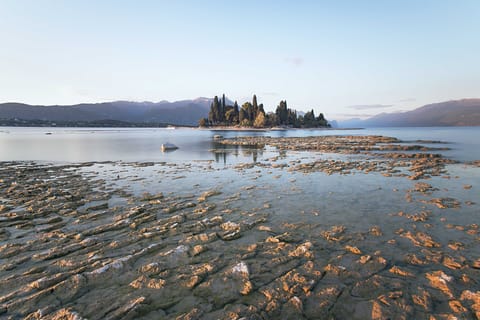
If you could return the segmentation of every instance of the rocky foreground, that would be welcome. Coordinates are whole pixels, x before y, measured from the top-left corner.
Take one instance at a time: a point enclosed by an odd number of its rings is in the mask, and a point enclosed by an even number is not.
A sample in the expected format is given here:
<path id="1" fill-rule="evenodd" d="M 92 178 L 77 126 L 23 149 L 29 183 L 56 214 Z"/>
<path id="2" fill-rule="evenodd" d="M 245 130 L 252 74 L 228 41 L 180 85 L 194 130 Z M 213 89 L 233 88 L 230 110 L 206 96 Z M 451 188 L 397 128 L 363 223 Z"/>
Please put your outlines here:
<path id="1" fill-rule="evenodd" d="M 478 215 L 478 186 L 448 172 L 451 168 L 477 177 L 479 163 L 457 164 L 438 153 L 442 148 L 424 147 L 433 141 L 406 144 L 394 138 L 374 136 L 352 137 L 275 138 L 251 137 L 220 141 L 224 145 L 275 149 L 278 154 L 266 159 L 219 168 L 210 162 L 178 164 L 160 163 L 92 163 L 57 165 L 17 162 L 2 162 L 0 169 L 0 318 L 14 319 L 383 319 L 480 319 L 480 253 Z M 353 178 L 378 180 L 385 189 L 377 198 L 358 200 L 358 207 L 375 214 L 357 225 L 346 222 L 338 224 L 329 223 L 341 207 L 319 209 L 325 195 L 309 179 L 320 181 L 331 175 L 337 180 Z M 344 194 L 333 185 L 325 187 L 342 197 L 356 198 L 357 194 Z M 318 201 L 300 203 L 310 194 Z M 336 158 L 324 158 L 324 154 L 341 155 Z M 296 201 L 297 207 L 285 206 Z M 385 199 L 398 199 L 391 204 Z"/>

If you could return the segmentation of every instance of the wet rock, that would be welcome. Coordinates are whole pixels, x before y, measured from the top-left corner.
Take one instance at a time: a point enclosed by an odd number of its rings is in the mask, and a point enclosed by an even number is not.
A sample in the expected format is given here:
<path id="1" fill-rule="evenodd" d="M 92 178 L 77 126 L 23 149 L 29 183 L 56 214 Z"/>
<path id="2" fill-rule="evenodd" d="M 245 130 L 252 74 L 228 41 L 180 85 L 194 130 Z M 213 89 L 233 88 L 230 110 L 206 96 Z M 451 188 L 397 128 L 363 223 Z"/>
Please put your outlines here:
<path id="1" fill-rule="evenodd" d="M 364 264 L 371 260 L 372 257 L 369 255 L 363 255 L 363 257 L 362 255 L 358 261 L 359 263 Z"/>
<path id="2" fill-rule="evenodd" d="M 56 320 L 81 320 L 86 319 L 82 317 L 76 312 L 71 308 L 66 308 L 68 309 L 61 309 L 53 313 L 47 315 L 43 315 L 43 312 L 39 311 L 35 316 L 30 318 L 31 320 L 35 319 Z"/>
<path id="3" fill-rule="evenodd" d="M 103 203 L 101 204 L 88 206 L 86 209 L 86 212 L 89 212 L 103 210 L 108 209 L 108 203 Z"/>
<path id="4" fill-rule="evenodd" d="M 480 258 L 479 258 L 475 260 L 474 260 L 471 265 L 473 267 L 471 268 L 480 269 Z"/>
<path id="5" fill-rule="evenodd" d="M 85 275 L 89 281 L 97 281 L 101 279 L 105 280 L 105 278 L 110 277 L 123 271 L 124 271 L 133 255 L 129 255 L 124 257 L 117 259 L 109 263 L 90 272 L 85 273 Z"/>
<path id="6" fill-rule="evenodd" d="M 129 300 L 126 304 L 110 313 L 105 316 L 105 319 L 111 320 L 116 319 L 135 319 L 139 317 L 142 313 L 142 308 L 146 308 L 148 302 L 146 298 L 142 296 Z"/>
<path id="7" fill-rule="evenodd" d="M 433 311 L 432 310 L 432 298 L 430 294 L 427 291 L 420 287 L 418 287 L 416 292 L 412 295 L 412 299 L 413 303 L 424 311 L 429 312 Z"/>
<path id="8" fill-rule="evenodd" d="M 164 194 L 161 192 L 155 194 L 151 194 L 147 192 L 143 194 L 140 200 L 143 201 L 154 201 L 164 199 Z"/>
<path id="9" fill-rule="evenodd" d="M 393 267 L 389 269 L 389 271 L 390 273 L 404 277 L 414 277 L 414 274 L 408 271 L 402 269 L 397 266 L 393 266 Z"/>
<path id="10" fill-rule="evenodd" d="M 460 300 L 465 301 L 465 302 L 470 304 L 470 308 L 475 315 L 476 315 L 477 319 L 480 319 L 480 291 L 474 292 L 473 292 L 469 290 L 464 290 L 461 295 Z"/>
<path id="11" fill-rule="evenodd" d="M 198 202 L 203 202 L 207 200 L 207 198 L 221 194 L 221 192 L 217 190 L 212 190 L 204 192 L 198 199 L 197 198 Z"/>
<path id="12" fill-rule="evenodd" d="M 208 247 L 207 247 L 203 245 L 196 245 L 189 250 L 189 254 L 193 257 L 198 255 L 208 250 Z"/>
<path id="13" fill-rule="evenodd" d="M 331 309 L 336 303 L 338 298 L 344 289 L 341 285 L 336 286 L 334 285 L 332 286 L 321 286 L 315 289 L 312 294 L 307 297 L 304 304 L 304 313 L 307 318 L 314 319 L 326 319 L 329 314 Z"/>
<path id="14" fill-rule="evenodd" d="M 40 290 L 50 287 L 59 282 L 63 280 L 67 277 L 68 277 L 68 274 L 65 274 L 59 273 L 49 277 L 44 277 L 37 280 L 29 284 L 29 287 Z"/>
<path id="15" fill-rule="evenodd" d="M 303 304 L 301 300 L 301 299 L 296 296 L 294 296 L 291 298 L 282 306 L 281 311 L 281 318 L 284 319 L 303 319 Z"/>
<path id="16" fill-rule="evenodd" d="M 309 241 L 306 242 L 298 246 L 295 250 L 291 251 L 290 251 L 288 255 L 292 257 L 304 257 L 308 259 L 314 258 L 313 257 L 313 252 L 310 250 L 313 246 L 313 244 Z"/>
<path id="17" fill-rule="evenodd" d="M 377 236 L 378 237 L 383 235 L 383 233 L 380 227 L 378 226 L 374 226 L 369 229 L 369 233 L 374 236 Z"/>
<path id="18" fill-rule="evenodd" d="M 250 273 L 247 265 L 245 262 L 241 261 L 241 262 L 232 267 L 231 272 L 232 276 L 235 278 L 240 280 L 239 287 L 239 292 L 243 295 L 247 295 L 252 292 L 253 288 L 253 286 L 249 279 L 250 277 Z"/>
<path id="19" fill-rule="evenodd" d="M 455 269 L 459 269 L 463 267 L 462 263 L 459 262 L 454 259 L 453 257 L 449 256 L 444 256 L 443 261 L 443 265 L 450 269 L 457 270 Z"/>
<path id="20" fill-rule="evenodd" d="M 186 202 L 188 203 L 176 203 L 171 205 L 170 207 L 163 209 L 164 212 L 169 214 L 182 210 L 194 207 L 196 206 L 196 204 L 191 202 Z"/>
<path id="21" fill-rule="evenodd" d="M 355 254 L 360 255 L 362 254 L 361 250 L 354 246 L 346 245 L 345 248 L 345 250 L 351 253 Z"/>
<path id="22" fill-rule="evenodd" d="M 182 314 L 176 317 L 176 320 L 190 320 L 201 319 L 201 318 L 204 313 L 201 309 L 197 308 L 194 308 L 187 313 Z"/>
<path id="23" fill-rule="evenodd" d="M 218 234 L 218 235 L 222 240 L 227 241 L 231 241 L 239 238 L 242 236 L 240 230 L 236 230 L 232 231 L 225 231 Z"/>
<path id="24" fill-rule="evenodd" d="M 327 240 L 332 241 L 339 241 L 343 239 L 343 235 L 346 229 L 344 226 L 333 226 L 330 230 L 326 231 L 324 231 L 320 234 Z"/>
<path id="25" fill-rule="evenodd" d="M 231 272 L 233 275 L 238 276 L 241 278 L 249 278 L 250 275 L 248 267 L 246 263 L 242 261 L 241 262 L 232 267 Z"/>
<path id="26" fill-rule="evenodd" d="M 223 231 L 219 233 L 218 234 L 221 239 L 225 241 L 229 241 L 237 239 L 241 237 L 241 232 L 240 228 L 241 228 L 240 224 L 235 223 L 230 221 L 227 222 L 223 223 L 222 222 L 221 227 Z"/>
<path id="27" fill-rule="evenodd" d="M 225 231 L 235 231 L 240 229 L 240 224 L 235 223 L 230 221 L 226 221 L 228 222 L 222 223 L 220 227 Z"/>
<path id="28" fill-rule="evenodd" d="M 417 192 L 425 194 L 430 194 L 434 191 L 438 190 L 438 189 L 427 183 L 423 182 L 418 182 L 420 183 L 416 183 L 414 187 L 414 191 Z"/>
<path id="29" fill-rule="evenodd" d="M 164 287 L 166 282 L 165 280 L 161 279 L 149 278 L 146 276 L 140 276 L 140 277 L 136 279 L 132 282 L 130 284 L 131 287 L 137 289 L 147 288 L 152 289 L 160 289 Z"/>
<path id="30" fill-rule="evenodd" d="M 11 233 L 7 230 L 3 228 L 0 228 L 0 241 L 4 241 L 8 239 L 10 237 Z"/>
<path id="31" fill-rule="evenodd" d="M 449 305 L 452 311 L 453 312 L 458 314 L 459 313 L 466 313 L 467 311 L 467 309 L 462 305 L 460 301 L 456 300 L 451 300 L 450 302 L 449 300 Z"/>
<path id="32" fill-rule="evenodd" d="M 429 201 L 430 203 L 435 204 L 438 208 L 442 209 L 451 208 L 460 208 L 460 206 L 461 206 L 459 201 L 453 198 L 434 198 Z"/>
<path id="33" fill-rule="evenodd" d="M 442 271 L 435 271 L 430 273 L 426 273 L 426 278 L 430 281 L 430 285 L 444 293 L 449 299 L 453 298 L 453 295 L 450 288 L 449 289 L 448 283 L 452 282 L 453 278 L 453 277 L 447 275 Z"/>
<path id="34" fill-rule="evenodd" d="M 372 309 L 372 319 L 410 319 L 413 313 L 413 309 L 402 295 L 404 294 L 400 291 L 394 291 L 396 292 L 391 292 L 386 295 L 383 295 L 377 298 L 377 300 L 373 302 Z"/>
<path id="35" fill-rule="evenodd" d="M 409 231 L 405 231 L 400 233 L 400 237 L 401 236 L 410 240 L 414 245 L 419 246 L 430 248 L 436 248 L 440 247 L 440 244 L 432 239 L 432 237 L 425 233 L 421 232 L 417 232 L 414 234 Z"/>

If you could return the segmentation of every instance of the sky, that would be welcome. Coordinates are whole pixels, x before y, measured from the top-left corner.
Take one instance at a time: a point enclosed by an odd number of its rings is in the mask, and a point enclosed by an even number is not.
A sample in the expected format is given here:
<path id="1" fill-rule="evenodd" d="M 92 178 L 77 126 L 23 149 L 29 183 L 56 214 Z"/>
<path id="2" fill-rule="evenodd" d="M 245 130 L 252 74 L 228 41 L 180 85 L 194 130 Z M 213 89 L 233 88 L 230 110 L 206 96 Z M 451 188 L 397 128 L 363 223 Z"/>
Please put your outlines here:
<path id="1" fill-rule="evenodd" d="M 480 0 L 342 0 L 334 1 L 232 0 L 204 1 L 190 0 L 148 1 L 106 0 L 100 1 L 78 0 L 0 0 L 0 102 L 22 102 L 32 104 L 69 104 L 118 100 L 145 101 L 173 101 L 225 94 L 231 99 L 246 102 L 255 93 L 267 111 L 273 111 L 281 100 L 287 100 L 288 106 L 297 110 L 323 112 L 328 120 L 364 117 L 384 112 L 406 111 L 430 103 L 466 98 L 480 98 Z"/>

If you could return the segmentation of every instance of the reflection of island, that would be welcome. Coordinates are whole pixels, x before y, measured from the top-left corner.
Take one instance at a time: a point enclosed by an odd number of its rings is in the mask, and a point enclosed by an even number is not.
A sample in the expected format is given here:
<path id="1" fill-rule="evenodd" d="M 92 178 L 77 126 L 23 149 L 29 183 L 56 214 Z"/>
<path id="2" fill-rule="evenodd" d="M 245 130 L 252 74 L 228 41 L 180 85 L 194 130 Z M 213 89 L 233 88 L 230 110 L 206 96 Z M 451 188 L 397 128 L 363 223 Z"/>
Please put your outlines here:
<path id="1" fill-rule="evenodd" d="M 238 158 L 240 155 L 245 158 L 251 158 L 253 162 L 258 162 L 258 156 L 263 156 L 263 150 L 257 146 L 253 145 L 228 145 L 220 143 L 214 141 L 210 150 L 214 155 L 216 162 L 222 162 L 226 164 L 228 156 L 232 155 Z"/>

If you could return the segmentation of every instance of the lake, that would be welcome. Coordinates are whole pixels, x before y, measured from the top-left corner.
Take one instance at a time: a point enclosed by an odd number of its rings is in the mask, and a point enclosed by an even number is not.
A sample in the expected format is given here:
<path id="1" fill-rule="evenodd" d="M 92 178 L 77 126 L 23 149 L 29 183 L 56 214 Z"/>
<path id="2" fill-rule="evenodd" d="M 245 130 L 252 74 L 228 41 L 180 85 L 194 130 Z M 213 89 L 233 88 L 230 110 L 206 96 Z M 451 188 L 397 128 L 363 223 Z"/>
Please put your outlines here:
<path id="1" fill-rule="evenodd" d="M 480 167 L 472 160 L 480 160 L 480 127 L 442 128 L 384 128 L 357 130 L 217 131 L 191 129 L 3 128 L 0 133 L 0 251 L 0 317 L 34 318 L 44 313 L 69 314 L 89 319 L 121 318 L 150 319 L 285 319 L 447 319 L 473 319 L 479 311 L 480 280 Z M 245 136 L 302 137 L 332 135 L 379 135 L 395 137 L 406 141 L 385 152 L 329 152 L 254 147 L 219 144 L 213 135 L 228 137 Z M 451 150 L 404 150 L 410 144 Z M 161 152 L 161 145 L 169 141 L 180 148 L 171 152 Z M 346 146 L 356 139 L 336 139 Z M 380 141 L 375 147 L 391 145 Z M 368 149 L 371 138 L 363 142 Z"/>
<path id="2" fill-rule="evenodd" d="M 216 131 L 192 129 L 169 129 L 121 128 L 24 128 L 2 127 L 0 131 L 0 161 L 25 160 L 59 162 L 114 161 L 167 161 L 216 160 L 226 162 L 246 161 L 250 156 L 246 157 L 236 153 L 222 154 L 211 152 L 219 146 L 213 141 L 214 134 L 220 134 L 226 138 L 230 137 L 250 135 L 266 135 L 276 137 L 295 137 L 323 135 L 382 135 L 396 137 L 402 140 L 412 141 L 417 140 L 437 140 L 448 142 L 448 146 L 452 150 L 443 152 L 445 156 L 461 161 L 480 160 L 480 127 L 443 127 L 421 128 L 373 128 L 361 130 L 297 130 L 275 131 Z M 173 152 L 161 153 L 161 145 L 167 142 L 177 145 L 179 149 Z"/>

